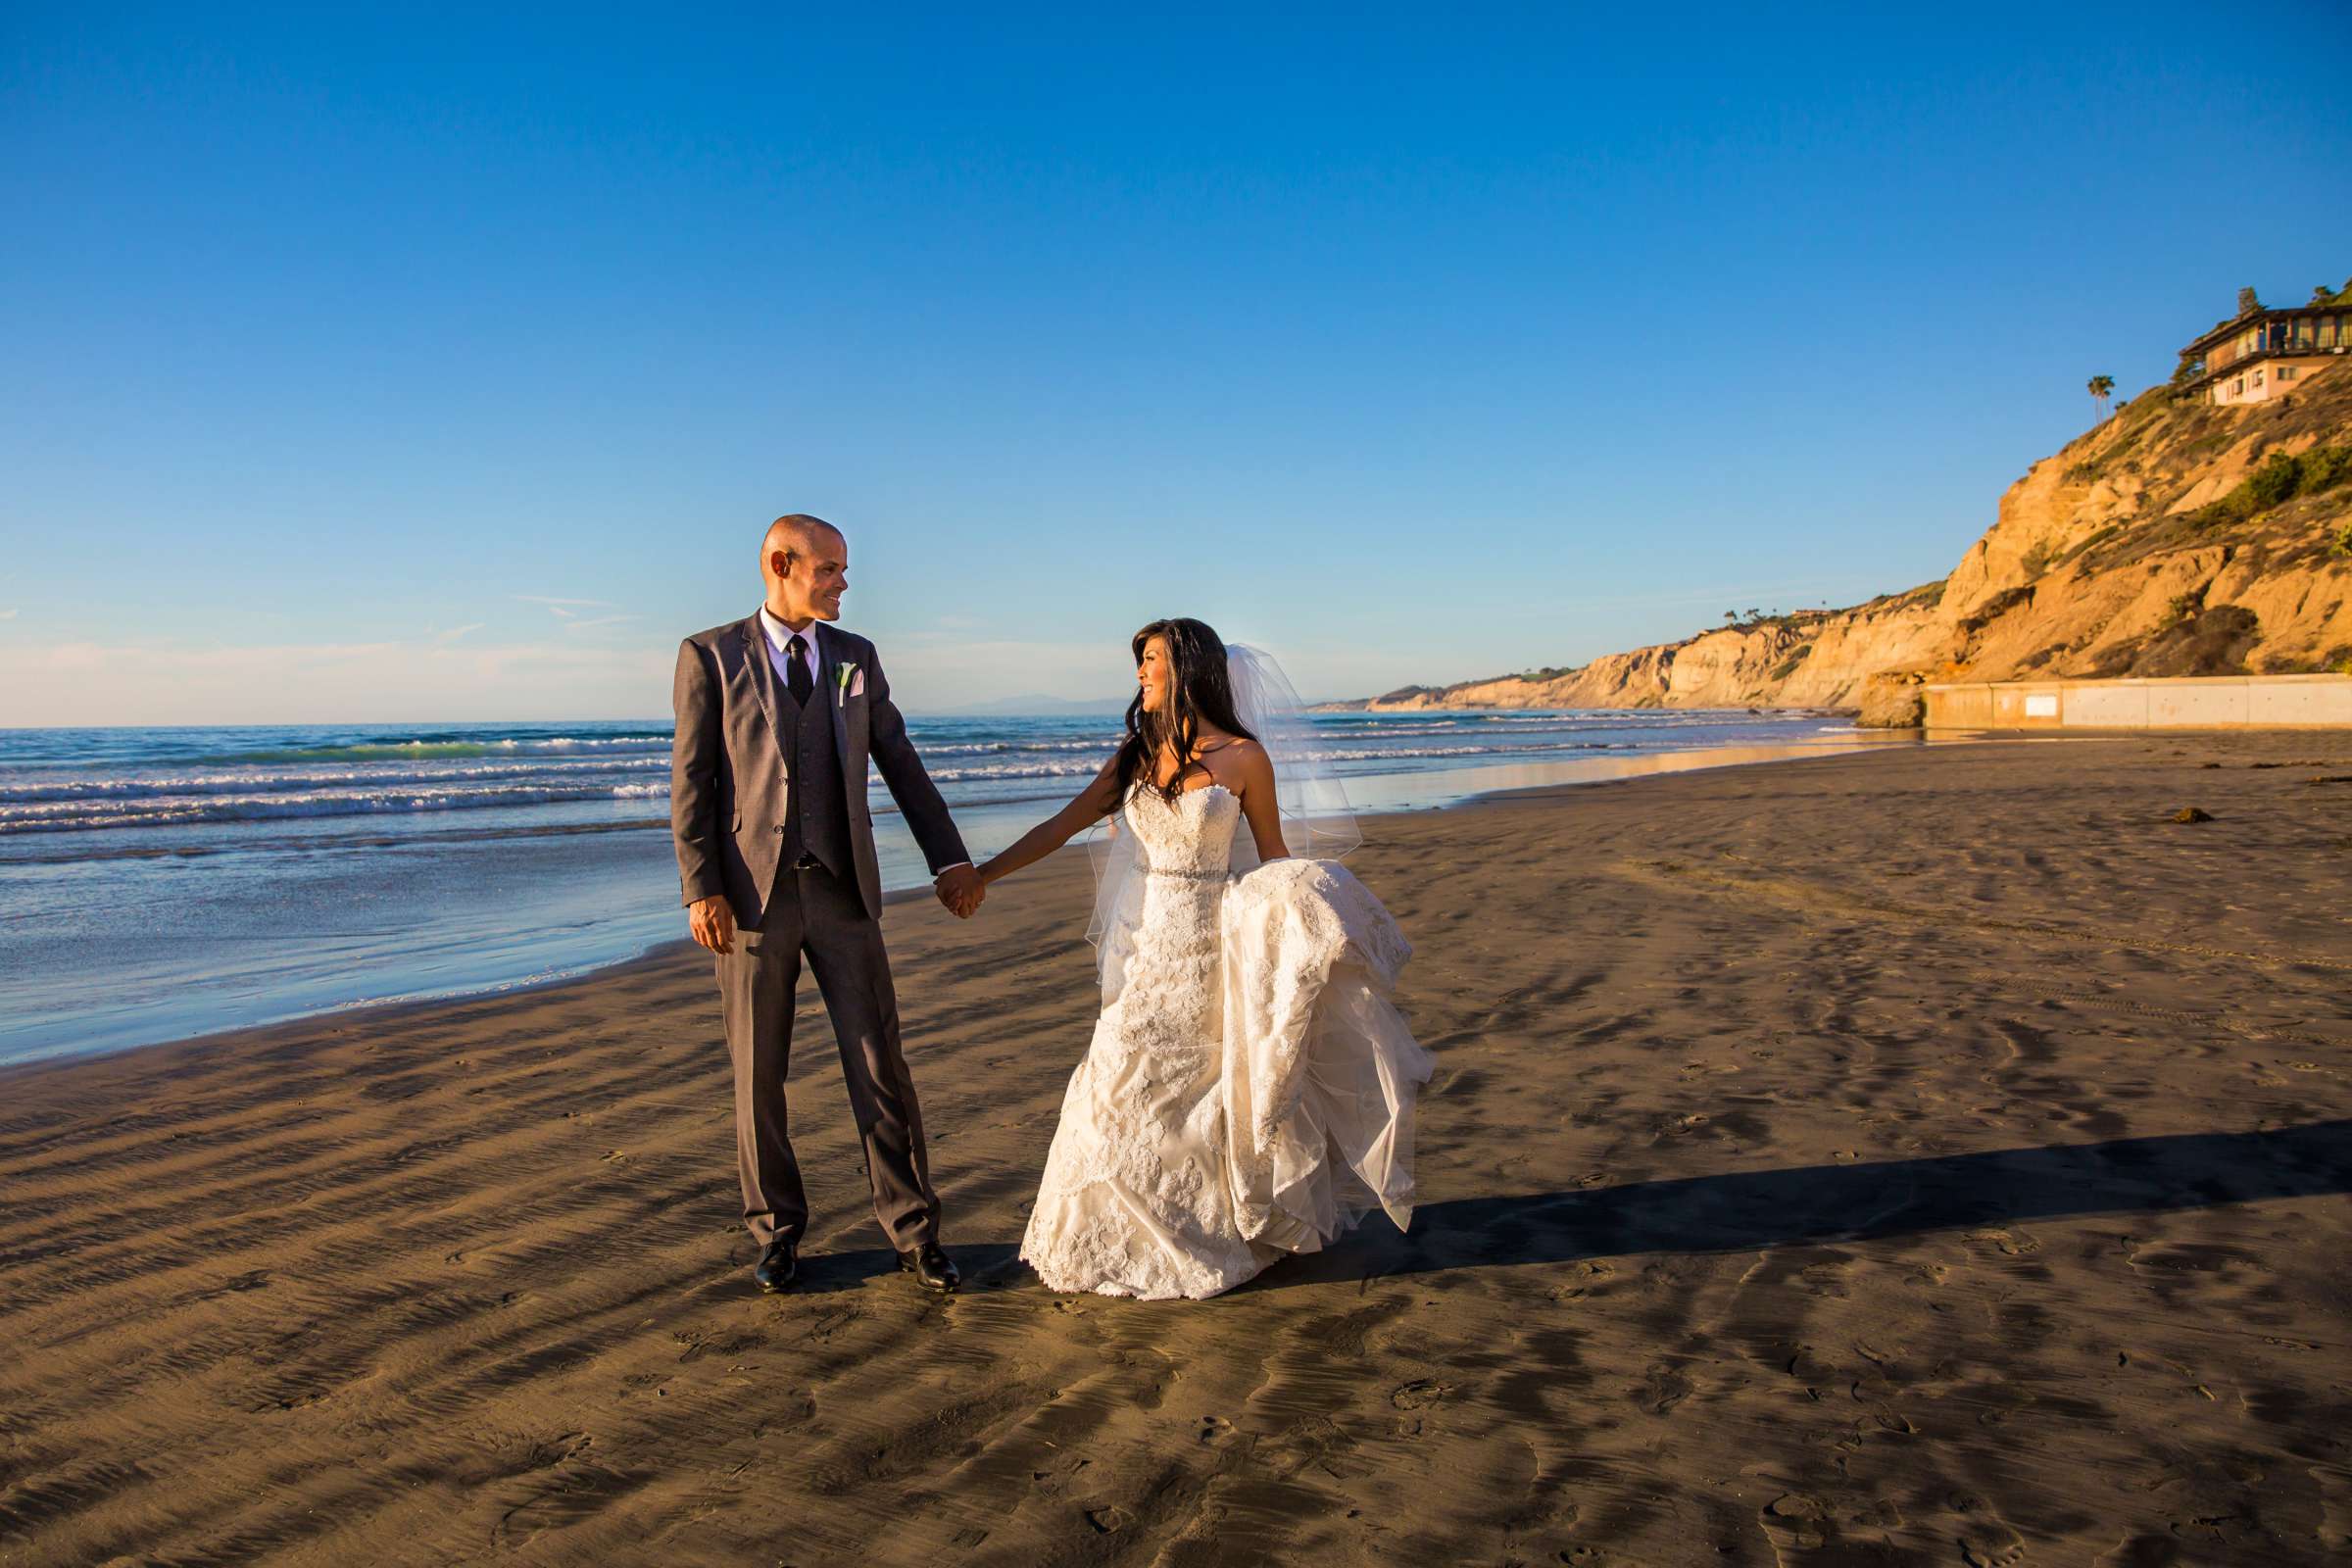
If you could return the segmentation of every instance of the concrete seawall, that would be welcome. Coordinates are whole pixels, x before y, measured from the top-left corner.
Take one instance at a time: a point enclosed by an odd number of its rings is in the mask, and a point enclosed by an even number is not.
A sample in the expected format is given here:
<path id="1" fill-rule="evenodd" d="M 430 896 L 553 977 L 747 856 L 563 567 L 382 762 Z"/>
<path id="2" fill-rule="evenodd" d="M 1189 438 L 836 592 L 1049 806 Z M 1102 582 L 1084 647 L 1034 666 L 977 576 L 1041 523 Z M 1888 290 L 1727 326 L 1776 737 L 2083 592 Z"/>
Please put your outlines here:
<path id="1" fill-rule="evenodd" d="M 2318 675 L 1938 683 L 1925 686 L 1925 722 L 1928 728 L 2013 729 L 2103 728 L 2120 729 L 2352 726 L 2352 675 Z"/>

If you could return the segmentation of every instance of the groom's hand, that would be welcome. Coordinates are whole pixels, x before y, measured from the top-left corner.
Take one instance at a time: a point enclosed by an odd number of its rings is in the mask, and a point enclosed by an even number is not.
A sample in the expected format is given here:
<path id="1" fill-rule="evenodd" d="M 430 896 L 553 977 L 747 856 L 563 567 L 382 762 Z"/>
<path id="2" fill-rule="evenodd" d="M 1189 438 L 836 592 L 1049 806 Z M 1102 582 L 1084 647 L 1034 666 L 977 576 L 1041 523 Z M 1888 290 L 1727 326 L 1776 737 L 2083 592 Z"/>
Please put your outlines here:
<path id="1" fill-rule="evenodd" d="M 950 868 L 935 880 L 935 892 L 941 903 L 959 918 L 968 918 L 979 906 L 985 896 L 985 885 L 974 866 L 966 864 Z"/>
<path id="2" fill-rule="evenodd" d="M 731 906 L 723 896 L 714 896 L 697 901 L 689 906 L 690 932 L 697 943 L 715 954 L 724 955 L 731 953 L 735 928 Z"/>

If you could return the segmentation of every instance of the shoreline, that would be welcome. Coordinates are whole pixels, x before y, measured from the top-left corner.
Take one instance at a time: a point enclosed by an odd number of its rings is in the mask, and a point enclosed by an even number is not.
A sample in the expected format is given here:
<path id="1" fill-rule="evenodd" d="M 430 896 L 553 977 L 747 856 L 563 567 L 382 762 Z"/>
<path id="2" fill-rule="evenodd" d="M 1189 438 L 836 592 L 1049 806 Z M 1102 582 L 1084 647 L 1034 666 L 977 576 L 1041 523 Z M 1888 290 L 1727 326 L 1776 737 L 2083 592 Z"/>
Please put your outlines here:
<path id="1" fill-rule="evenodd" d="M 1358 783 L 1375 795 L 1383 785 L 1423 786 L 1451 774 L 1541 772 L 1562 774 L 1557 783 L 1502 784 L 1446 797 L 1431 804 L 1356 807 L 1358 816 L 1373 817 L 1446 810 L 1521 790 L 1588 786 L 1726 766 L 1749 766 L 1910 746 L 1962 744 L 1959 738 L 1868 738 L 1749 745 L 1719 745 L 1625 756 L 1549 760 L 1526 763 L 1490 763 L 1473 768 L 1367 775 L 1347 781 L 1352 793 Z M 590 982 L 603 974 L 653 959 L 685 941 L 680 910 L 681 935 L 639 944 L 622 955 L 587 959 L 547 974 L 444 990 L 355 1000 L 170 1037 L 57 1052 L 0 1063 L 0 1086 L 27 1070 L 173 1048 L 227 1043 L 237 1036 L 324 1020 L 478 1000 L 524 996 L 552 987 Z M 555 826 L 517 831 L 532 836 L 569 836 L 578 832 L 666 831 L 666 821 Z M 928 888 L 917 885 L 885 889 L 886 907 L 928 898 Z M 1590 770 L 1590 779 L 1569 776 Z M 1083 839 L 1068 848 L 1082 850 Z"/>

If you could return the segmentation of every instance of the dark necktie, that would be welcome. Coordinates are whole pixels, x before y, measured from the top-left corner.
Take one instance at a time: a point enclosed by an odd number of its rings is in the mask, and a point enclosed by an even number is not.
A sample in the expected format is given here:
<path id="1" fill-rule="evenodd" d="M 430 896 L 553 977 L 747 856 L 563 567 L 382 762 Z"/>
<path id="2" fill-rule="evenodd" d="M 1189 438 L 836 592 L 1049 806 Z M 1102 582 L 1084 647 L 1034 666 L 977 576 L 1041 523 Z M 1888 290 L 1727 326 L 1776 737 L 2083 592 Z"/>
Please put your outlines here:
<path id="1" fill-rule="evenodd" d="M 796 633 L 790 639 L 787 650 L 788 684 L 797 704 L 807 704 L 812 690 L 813 681 L 807 664 L 808 644 L 802 635 Z"/>

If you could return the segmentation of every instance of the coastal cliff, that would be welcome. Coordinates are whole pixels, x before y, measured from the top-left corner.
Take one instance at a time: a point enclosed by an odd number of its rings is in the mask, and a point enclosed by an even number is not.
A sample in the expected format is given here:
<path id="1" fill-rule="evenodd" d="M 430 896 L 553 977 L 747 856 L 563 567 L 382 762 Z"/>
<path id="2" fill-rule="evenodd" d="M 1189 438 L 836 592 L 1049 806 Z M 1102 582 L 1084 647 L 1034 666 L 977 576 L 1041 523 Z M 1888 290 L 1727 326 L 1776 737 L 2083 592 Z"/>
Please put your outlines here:
<path id="1" fill-rule="evenodd" d="M 2151 389 L 2032 469 L 2001 498 L 1994 523 L 1944 579 L 1846 609 L 1762 617 L 1563 669 L 1528 672 L 1436 688 L 1412 687 L 1343 707 L 1380 710 L 1442 708 L 1819 707 L 1856 710 L 1865 723 L 1916 723 L 1919 686 L 1930 680 L 2352 671 L 2352 368 L 2339 362 L 2315 372 L 2292 397 L 2229 408 Z"/>

